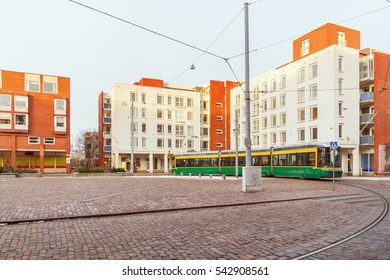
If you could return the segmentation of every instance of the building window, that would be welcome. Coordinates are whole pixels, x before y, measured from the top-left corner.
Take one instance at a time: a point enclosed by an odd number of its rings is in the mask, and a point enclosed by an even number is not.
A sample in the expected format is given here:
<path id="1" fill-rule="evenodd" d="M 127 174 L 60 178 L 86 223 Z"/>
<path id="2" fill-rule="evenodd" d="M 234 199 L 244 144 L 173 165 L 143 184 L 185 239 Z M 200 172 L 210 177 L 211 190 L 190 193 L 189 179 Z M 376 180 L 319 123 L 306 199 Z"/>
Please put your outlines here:
<path id="1" fill-rule="evenodd" d="M 282 113 L 280 113 L 280 125 L 282 126 L 286 125 L 286 113 L 284 112 Z"/>
<path id="2" fill-rule="evenodd" d="M 176 148 L 183 148 L 183 146 L 184 140 L 182 139 L 176 139 L 175 144 Z"/>
<path id="3" fill-rule="evenodd" d="M 315 64 L 311 64 L 310 67 L 310 78 L 317 78 L 318 74 L 318 66 L 316 62 Z"/>
<path id="4" fill-rule="evenodd" d="M 263 100 L 262 103 L 262 108 L 263 112 L 267 111 L 267 100 Z"/>
<path id="5" fill-rule="evenodd" d="M 317 98 L 318 94 L 318 89 L 317 84 L 313 84 L 315 85 L 311 85 L 310 88 L 310 98 L 312 99 Z"/>
<path id="6" fill-rule="evenodd" d="M 277 116 L 276 115 L 272 115 L 271 118 L 271 127 L 276 127 L 277 125 Z"/>
<path id="7" fill-rule="evenodd" d="M 137 100 L 137 93 L 133 92 L 131 92 L 130 95 L 130 101 L 132 102 L 136 102 Z"/>
<path id="8" fill-rule="evenodd" d="M 277 90 L 277 84 L 276 79 L 273 79 L 271 82 L 271 91 L 274 92 Z"/>
<path id="9" fill-rule="evenodd" d="M 305 108 L 299 108 L 298 111 L 298 121 L 301 122 L 305 121 Z"/>
<path id="10" fill-rule="evenodd" d="M 162 105 L 164 104 L 164 96 L 161 95 L 157 95 L 157 104 Z"/>
<path id="11" fill-rule="evenodd" d="M 223 144 L 221 143 L 216 143 L 216 147 L 218 148 L 222 148 L 223 146 Z"/>
<path id="12" fill-rule="evenodd" d="M 53 137 L 44 137 L 44 144 L 55 144 L 55 138 Z M 110 144 L 111 146 L 111 143 Z"/>
<path id="13" fill-rule="evenodd" d="M 162 124 L 157 124 L 157 133 L 164 133 L 164 125 Z"/>
<path id="14" fill-rule="evenodd" d="M 223 120 L 223 117 L 221 116 L 216 116 L 216 120 L 221 121 Z"/>
<path id="15" fill-rule="evenodd" d="M 193 107 L 193 99 L 191 98 L 187 98 L 187 106 L 189 107 Z"/>
<path id="16" fill-rule="evenodd" d="M 315 107 L 310 107 L 310 119 L 313 120 L 317 119 L 318 117 L 318 109 L 315 105 Z"/>
<path id="17" fill-rule="evenodd" d="M 147 94 L 143 93 L 141 95 L 141 102 L 144 104 L 146 104 L 146 95 Z"/>
<path id="18" fill-rule="evenodd" d="M 276 144 L 277 140 L 276 133 L 274 132 L 272 133 L 271 134 L 271 142 L 272 144 Z"/>
<path id="19" fill-rule="evenodd" d="M 209 129 L 207 128 L 202 128 L 202 136 L 209 136 Z"/>
<path id="20" fill-rule="evenodd" d="M 310 140 L 317 140 L 318 138 L 318 131 L 317 127 L 311 127 L 310 130 Z"/>
<path id="21" fill-rule="evenodd" d="M 40 75 L 32 74 L 25 74 L 25 91 L 32 92 L 40 92 Z"/>
<path id="22" fill-rule="evenodd" d="M 344 68 L 343 63 L 343 56 L 339 56 L 338 60 L 338 64 L 339 72 L 343 72 Z"/>
<path id="23" fill-rule="evenodd" d="M 343 136 L 343 124 L 339 124 L 339 138 L 342 138 Z"/>
<path id="24" fill-rule="evenodd" d="M 276 99 L 276 97 L 272 97 L 270 100 L 271 105 L 271 109 L 276 109 L 277 105 L 275 104 L 277 104 Z"/>
<path id="25" fill-rule="evenodd" d="M 133 122 L 133 133 L 138 133 L 138 123 L 137 122 Z M 130 124 L 130 133 L 131 131 L 131 122 Z"/>
<path id="26" fill-rule="evenodd" d="M 204 124 L 207 124 L 208 122 L 208 115 L 204 114 L 203 116 L 202 114 L 202 119 Z"/>
<path id="27" fill-rule="evenodd" d="M 28 137 L 28 144 L 40 144 L 40 137 L 35 137 L 32 136 Z"/>
<path id="28" fill-rule="evenodd" d="M 168 139 L 168 148 L 172 148 L 172 139 Z"/>
<path id="29" fill-rule="evenodd" d="M 187 135 L 192 137 L 194 134 L 194 126 L 187 126 Z"/>
<path id="30" fill-rule="evenodd" d="M 262 137 L 262 143 L 263 145 L 267 145 L 267 141 L 268 137 L 267 134 L 263 134 Z"/>
<path id="31" fill-rule="evenodd" d="M 280 89 L 285 89 L 286 87 L 286 76 L 282 76 L 281 78 L 280 76 Z"/>
<path id="32" fill-rule="evenodd" d="M 163 148 L 164 146 L 164 139 L 158 138 L 157 141 L 157 147 L 159 148 Z"/>
<path id="33" fill-rule="evenodd" d="M 167 99 L 167 103 L 168 105 L 172 105 L 172 96 L 168 96 Z"/>
<path id="34" fill-rule="evenodd" d="M 339 116 L 343 116 L 343 102 L 339 102 L 338 110 L 339 112 Z"/>
<path id="35" fill-rule="evenodd" d="M 299 89 L 298 90 L 298 103 L 306 101 L 305 100 L 305 89 L 303 88 Z"/>
<path id="36" fill-rule="evenodd" d="M 142 108 L 141 111 L 142 118 L 146 118 L 146 108 Z"/>
<path id="37" fill-rule="evenodd" d="M 157 109 L 157 119 L 163 119 L 163 110 L 161 109 Z"/>
<path id="38" fill-rule="evenodd" d="M 286 142 L 286 131 L 281 131 L 280 134 L 280 142 L 281 144 L 285 144 Z"/>
<path id="39" fill-rule="evenodd" d="M 179 136 L 184 136 L 184 126 L 182 125 L 176 125 L 176 135 Z"/>
<path id="40" fill-rule="evenodd" d="M 15 116 L 15 125 L 20 126 L 27 126 L 28 122 L 27 123 L 28 119 L 28 116 L 25 114 L 17 114 L 13 115 Z"/>
<path id="41" fill-rule="evenodd" d="M 260 111 L 260 107 L 258 103 L 254 103 L 253 106 L 253 116 L 255 116 L 259 115 Z"/>
<path id="42" fill-rule="evenodd" d="M 255 132 L 259 131 L 259 120 L 258 119 L 254 119 L 253 122 L 253 131 Z"/>
<path id="43" fill-rule="evenodd" d="M 261 91 L 262 95 L 266 95 L 268 91 L 267 87 L 267 83 L 263 83 L 261 88 L 263 89 Z"/>
<path id="44" fill-rule="evenodd" d="M 192 111 L 188 111 L 187 114 L 187 120 L 189 121 L 193 121 L 193 112 Z"/>
<path id="45" fill-rule="evenodd" d="M 267 128 L 267 117 L 263 117 L 262 120 L 262 126 L 263 130 L 265 128 Z"/>
<path id="46" fill-rule="evenodd" d="M 340 95 L 343 94 L 343 79 L 339 79 L 338 86 L 339 93 Z"/>
<path id="47" fill-rule="evenodd" d="M 142 137 L 141 139 L 142 143 L 142 148 L 146 148 L 147 138 L 146 137 Z"/>
<path id="48" fill-rule="evenodd" d="M 0 112 L 0 129 L 11 129 L 11 113 L 6 113 Z"/>
<path id="49" fill-rule="evenodd" d="M 175 100 L 175 106 L 178 107 L 184 107 L 184 98 L 182 97 L 176 97 Z"/>
<path id="50" fill-rule="evenodd" d="M 55 131 L 65 131 L 66 127 L 66 117 L 62 116 L 56 116 L 54 117 L 55 119 Z"/>
<path id="51" fill-rule="evenodd" d="M 184 115 L 184 111 L 176 111 L 176 121 L 179 121 L 184 122 L 185 120 Z"/>
<path id="52" fill-rule="evenodd" d="M 310 48 L 310 41 L 311 40 L 307 39 L 303 41 L 302 40 L 301 51 L 301 56 L 305 56 L 305 55 L 309 54 Z"/>
<path id="53" fill-rule="evenodd" d="M 146 133 L 147 131 L 147 124 L 146 123 L 142 123 L 141 127 L 142 133 Z"/>
<path id="54" fill-rule="evenodd" d="M 202 150 L 208 150 L 209 148 L 209 142 L 207 141 L 202 141 Z"/>
<path id="55" fill-rule="evenodd" d="M 298 69 L 298 78 L 297 82 L 300 83 L 304 82 L 305 80 L 305 68 L 302 68 Z"/>
<path id="56" fill-rule="evenodd" d="M 300 128 L 299 130 L 298 128 L 298 141 L 305 141 L 305 130 L 304 128 Z"/>
<path id="57" fill-rule="evenodd" d="M 286 106 L 286 94 L 282 94 L 281 96 L 280 94 L 280 106 L 281 108 Z"/>
<path id="58" fill-rule="evenodd" d="M 220 107 L 219 108 L 223 107 L 223 103 L 219 102 L 216 102 L 216 107 Z"/>
<path id="59" fill-rule="evenodd" d="M 66 114 L 66 100 L 62 99 L 56 99 L 54 100 L 55 110 L 55 114 Z"/>
<path id="60" fill-rule="evenodd" d="M 219 135 L 223 134 L 223 130 L 219 129 L 217 129 L 216 132 L 216 134 L 220 134 Z"/>
<path id="61" fill-rule="evenodd" d="M 240 103 L 240 94 L 235 94 L 235 105 L 239 105 Z"/>
<path id="62" fill-rule="evenodd" d="M 28 110 L 28 97 L 26 96 L 15 96 L 14 99 L 14 105 L 15 111 L 22 112 L 27 112 Z"/>
<path id="63" fill-rule="evenodd" d="M 346 46 L 346 40 L 345 33 L 343 32 L 338 32 L 338 45 L 342 46 Z"/>
<path id="64" fill-rule="evenodd" d="M 0 95 L 0 110 L 9 111 L 11 111 L 11 96 L 9 95 Z"/>
<path id="65" fill-rule="evenodd" d="M 57 92 L 57 85 L 56 83 L 44 82 L 43 85 L 43 92 L 45 93 L 49 93 L 56 94 Z"/>

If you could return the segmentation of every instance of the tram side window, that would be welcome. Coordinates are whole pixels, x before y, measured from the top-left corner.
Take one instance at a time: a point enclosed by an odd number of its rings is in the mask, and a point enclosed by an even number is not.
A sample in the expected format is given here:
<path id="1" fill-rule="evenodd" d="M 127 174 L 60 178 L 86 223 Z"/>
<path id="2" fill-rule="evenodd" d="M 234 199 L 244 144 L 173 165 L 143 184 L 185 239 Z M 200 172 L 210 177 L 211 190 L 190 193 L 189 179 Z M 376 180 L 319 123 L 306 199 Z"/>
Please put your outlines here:
<path id="1" fill-rule="evenodd" d="M 203 158 L 199 159 L 199 166 L 203 167 L 208 166 L 210 166 L 211 159 L 209 158 Z"/>
<path id="2" fill-rule="evenodd" d="M 222 158 L 221 159 L 221 166 L 229 166 L 230 164 L 230 158 L 226 157 Z"/>
<path id="3" fill-rule="evenodd" d="M 282 166 L 286 166 L 287 158 L 287 156 L 285 155 L 279 155 L 279 164 L 277 165 Z"/>
<path id="4" fill-rule="evenodd" d="M 212 158 L 211 161 L 211 165 L 209 166 L 218 166 L 218 159 L 216 158 Z"/>
<path id="5" fill-rule="evenodd" d="M 191 167 L 195 167 L 199 166 L 199 159 L 189 159 L 188 162 L 187 166 Z"/>
<path id="6" fill-rule="evenodd" d="M 315 164 L 315 153 L 308 153 L 308 165 L 310 166 L 314 166 Z"/>
<path id="7" fill-rule="evenodd" d="M 278 155 L 273 155 L 273 166 L 277 166 L 278 164 Z"/>
<path id="8" fill-rule="evenodd" d="M 287 156 L 287 165 L 292 166 L 298 165 L 297 164 L 297 156 L 295 154 L 291 154 Z"/>
<path id="9" fill-rule="evenodd" d="M 270 161 L 270 157 L 268 156 L 260 156 L 260 160 L 261 166 L 269 166 Z"/>
<path id="10" fill-rule="evenodd" d="M 327 165 L 329 161 L 328 160 L 326 156 L 326 148 L 318 148 L 318 166 L 323 166 Z"/>
<path id="11" fill-rule="evenodd" d="M 239 157 L 238 158 L 238 165 L 241 166 L 245 166 L 246 164 L 245 157 L 241 157 L 243 156 Z"/>
<path id="12" fill-rule="evenodd" d="M 176 159 L 176 167 L 185 167 L 186 165 L 186 160 L 184 159 Z"/>
<path id="13" fill-rule="evenodd" d="M 301 154 L 297 154 L 297 165 L 300 166 L 314 166 L 315 164 L 315 153 L 303 153 Z"/>

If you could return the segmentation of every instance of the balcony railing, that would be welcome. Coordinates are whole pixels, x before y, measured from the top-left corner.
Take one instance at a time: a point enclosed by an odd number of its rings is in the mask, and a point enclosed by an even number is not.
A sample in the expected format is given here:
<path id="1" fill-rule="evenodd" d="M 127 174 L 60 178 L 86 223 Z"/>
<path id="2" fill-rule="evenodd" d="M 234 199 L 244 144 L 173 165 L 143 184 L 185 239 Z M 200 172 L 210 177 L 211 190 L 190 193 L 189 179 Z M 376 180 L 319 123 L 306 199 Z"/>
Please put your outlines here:
<path id="1" fill-rule="evenodd" d="M 106 123 L 111 123 L 111 117 L 104 117 L 104 118 L 103 122 Z"/>
<path id="2" fill-rule="evenodd" d="M 107 103 L 104 103 L 104 109 L 111 109 L 111 104 Z"/>
<path id="3" fill-rule="evenodd" d="M 364 114 L 360 115 L 360 122 L 361 124 L 372 123 L 373 125 L 374 121 L 374 114 Z"/>
<path id="4" fill-rule="evenodd" d="M 360 102 L 374 102 L 374 93 L 372 92 L 365 92 L 361 94 L 360 97 Z"/>
<path id="5" fill-rule="evenodd" d="M 104 150 L 103 148 L 104 152 L 111 152 L 112 149 L 111 146 L 104 146 Z"/>
<path id="6" fill-rule="evenodd" d="M 374 136 L 372 135 L 362 135 L 364 136 L 360 136 L 360 145 L 373 145 L 374 143 Z"/>

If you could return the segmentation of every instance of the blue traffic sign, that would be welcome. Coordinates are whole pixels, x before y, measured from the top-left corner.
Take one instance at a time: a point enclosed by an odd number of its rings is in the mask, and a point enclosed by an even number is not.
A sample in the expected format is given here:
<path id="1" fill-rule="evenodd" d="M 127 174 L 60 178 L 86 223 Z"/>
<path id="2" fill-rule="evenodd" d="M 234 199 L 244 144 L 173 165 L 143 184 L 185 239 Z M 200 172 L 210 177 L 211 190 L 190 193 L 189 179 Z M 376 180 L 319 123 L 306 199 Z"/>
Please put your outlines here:
<path id="1" fill-rule="evenodd" d="M 330 144 L 330 149 L 337 149 L 338 145 L 338 142 L 336 141 L 331 141 Z"/>

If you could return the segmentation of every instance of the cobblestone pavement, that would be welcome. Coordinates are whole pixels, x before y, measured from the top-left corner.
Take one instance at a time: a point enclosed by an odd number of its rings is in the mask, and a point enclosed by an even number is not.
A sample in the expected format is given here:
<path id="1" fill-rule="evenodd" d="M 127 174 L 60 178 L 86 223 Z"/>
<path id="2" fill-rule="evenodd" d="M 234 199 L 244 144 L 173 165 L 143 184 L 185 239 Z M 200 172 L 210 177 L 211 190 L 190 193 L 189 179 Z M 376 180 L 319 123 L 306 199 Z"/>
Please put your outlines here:
<path id="1" fill-rule="evenodd" d="M 0 259 L 187 259 L 291 259 L 333 243 L 367 226 L 383 212 L 384 204 L 378 197 L 367 191 L 337 184 L 335 192 L 331 181 L 320 181 L 262 178 L 263 190 L 256 193 L 241 193 L 241 180 L 230 180 L 199 178 L 162 177 L 110 177 L 76 178 L 70 177 L 52 178 L 48 177 L 38 178 L 0 179 L 0 255 Z M 372 241 L 379 243 L 388 242 L 384 225 L 382 235 Z M 389 252 L 385 251 L 380 255 L 367 255 L 366 258 L 390 258 Z M 338 258 L 349 259 L 355 256 L 337 253 Z M 324 255 L 316 258 L 332 258 L 332 255 Z M 85 217 L 90 215 L 102 215 L 99 217 Z M 147 213 L 141 211 L 156 211 Z M 24 222 L 12 224 L 17 221 Z"/>

